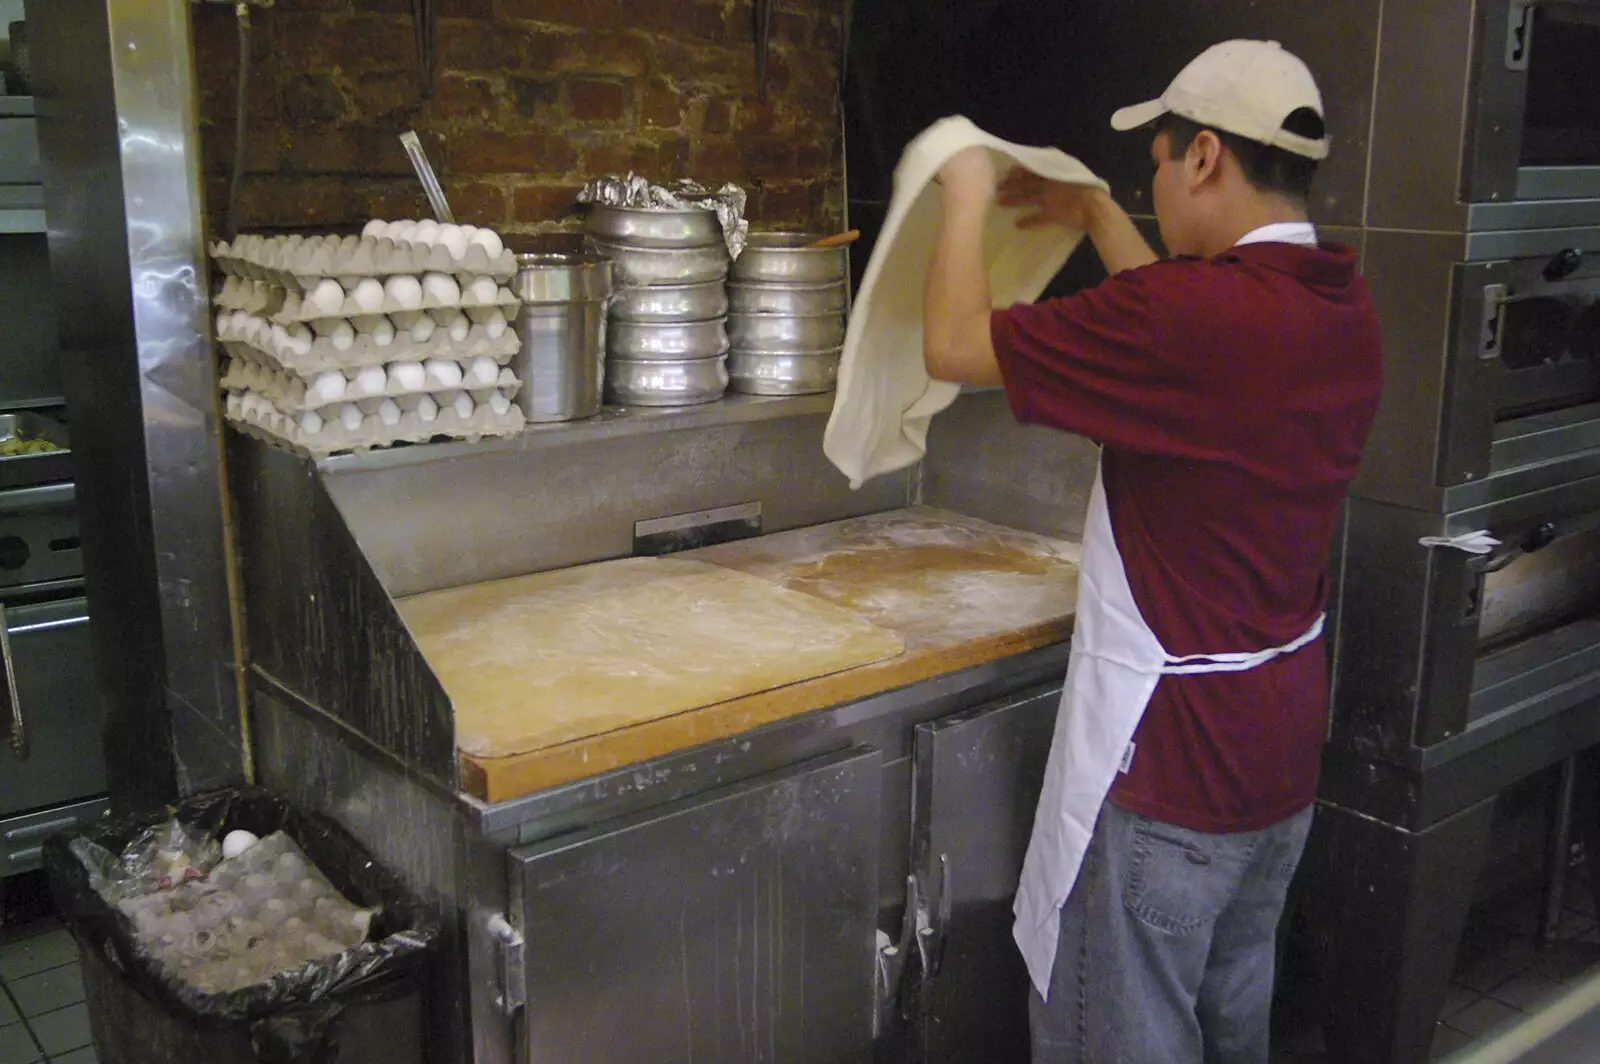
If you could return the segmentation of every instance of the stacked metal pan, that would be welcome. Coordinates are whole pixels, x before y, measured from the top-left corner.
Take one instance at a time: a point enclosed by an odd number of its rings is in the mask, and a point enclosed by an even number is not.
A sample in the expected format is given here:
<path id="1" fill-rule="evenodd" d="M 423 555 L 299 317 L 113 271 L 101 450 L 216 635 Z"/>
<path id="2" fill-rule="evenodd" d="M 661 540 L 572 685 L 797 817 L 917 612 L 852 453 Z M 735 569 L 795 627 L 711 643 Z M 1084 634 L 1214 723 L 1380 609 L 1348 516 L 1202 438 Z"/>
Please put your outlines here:
<path id="1" fill-rule="evenodd" d="M 585 226 L 592 249 L 613 262 L 614 295 L 609 308 L 605 392 L 608 403 L 637 406 L 685 406 L 714 401 L 728 388 L 727 278 L 730 262 L 716 213 L 707 210 L 657 211 L 594 205 L 589 211 Z"/>
<path id="2" fill-rule="evenodd" d="M 807 248 L 816 237 L 808 234 L 752 233 L 745 249 L 733 266 L 727 290 L 730 304 L 729 329 L 731 344 L 729 370 L 733 391 L 760 395 L 797 395 L 829 392 L 834 388 L 846 329 L 848 248 Z"/>

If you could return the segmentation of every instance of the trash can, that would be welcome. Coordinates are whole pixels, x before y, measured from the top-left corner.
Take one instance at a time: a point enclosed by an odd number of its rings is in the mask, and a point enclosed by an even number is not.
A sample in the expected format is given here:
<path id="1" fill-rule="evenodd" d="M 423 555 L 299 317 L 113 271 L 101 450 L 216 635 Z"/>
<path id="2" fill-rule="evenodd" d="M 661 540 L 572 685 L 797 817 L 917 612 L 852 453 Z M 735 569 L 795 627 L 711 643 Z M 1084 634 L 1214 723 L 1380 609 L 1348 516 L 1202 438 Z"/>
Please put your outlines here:
<path id="1" fill-rule="evenodd" d="M 81 946 L 86 995 L 95 1042 L 102 1064 L 426 1064 L 426 971 L 439 931 L 437 919 L 338 825 L 328 819 L 299 812 L 275 796 L 257 789 L 238 789 L 189 799 L 168 815 L 112 820 L 46 841 L 44 858 L 56 907 Z M 116 856 L 172 820 L 215 843 L 234 830 L 248 831 L 265 840 L 281 831 L 341 896 L 370 915 L 366 941 L 340 952 L 278 972 L 263 982 L 207 991 L 177 976 L 143 945 L 126 908 L 101 896 L 105 883 L 81 857 L 91 843 Z M 196 870 L 186 875 L 203 881 L 211 872 Z"/>

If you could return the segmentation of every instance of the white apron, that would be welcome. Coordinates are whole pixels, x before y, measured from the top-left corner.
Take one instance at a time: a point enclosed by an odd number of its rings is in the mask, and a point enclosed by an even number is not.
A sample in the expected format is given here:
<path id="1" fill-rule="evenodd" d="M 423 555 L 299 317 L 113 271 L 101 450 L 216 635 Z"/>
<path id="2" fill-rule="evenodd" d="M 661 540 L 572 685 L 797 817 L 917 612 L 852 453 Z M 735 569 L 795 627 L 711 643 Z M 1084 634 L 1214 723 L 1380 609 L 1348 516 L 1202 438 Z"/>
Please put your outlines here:
<path id="1" fill-rule="evenodd" d="M 1060 912 L 1077 877 L 1101 806 L 1130 748 L 1131 741 L 1161 675 L 1245 671 L 1310 643 L 1322 633 L 1324 618 L 1320 617 L 1306 633 L 1284 646 L 1248 653 L 1222 653 L 1176 657 L 1168 654 L 1143 619 L 1135 603 L 1112 531 L 1101 475 L 1098 469 L 1086 521 L 1071 655 L 1044 782 L 1014 908 L 1014 935 L 1037 991 L 1047 999 L 1057 948 Z"/>

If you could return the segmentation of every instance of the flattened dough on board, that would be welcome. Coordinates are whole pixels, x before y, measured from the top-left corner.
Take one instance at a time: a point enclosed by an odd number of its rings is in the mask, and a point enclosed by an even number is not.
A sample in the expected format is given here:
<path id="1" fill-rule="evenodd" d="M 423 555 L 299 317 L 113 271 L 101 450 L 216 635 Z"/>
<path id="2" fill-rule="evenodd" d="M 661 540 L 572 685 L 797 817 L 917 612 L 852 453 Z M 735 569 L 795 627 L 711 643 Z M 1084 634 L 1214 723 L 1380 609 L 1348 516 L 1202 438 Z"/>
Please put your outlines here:
<path id="1" fill-rule="evenodd" d="M 933 181 L 946 161 L 969 146 L 981 145 L 991 150 L 1001 177 L 1015 164 L 1051 179 L 1106 188 L 1105 183 L 1075 159 L 1055 149 L 1015 145 L 989 135 L 965 118 L 951 117 L 932 125 L 907 146 L 896 171 L 892 201 L 854 305 L 844 349 L 834 407 L 824 438 L 825 455 L 858 488 L 868 479 L 909 467 L 924 457 L 930 419 L 951 405 L 960 392 L 959 385 L 932 380 L 925 371 L 922 354 L 923 284 L 940 220 L 941 194 Z M 1054 227 L 1018 231 L 1014 223 L 1023 211 L 996 207 L 987 228 L 985 251 L 994 306 L 1035 301 L 1081 241 L 1083 233 Z"/>
<path id="2" fill-rule="evenodd" d="M 898 636 L 839 606 L 730 569 L 685 559 L 628 559 L 426 593 L 397 601 L 398 610 L 454 706 L 458 749 L 476 757 L 505 757 L 541 749 L 895 657 L 905 650 Z"/>

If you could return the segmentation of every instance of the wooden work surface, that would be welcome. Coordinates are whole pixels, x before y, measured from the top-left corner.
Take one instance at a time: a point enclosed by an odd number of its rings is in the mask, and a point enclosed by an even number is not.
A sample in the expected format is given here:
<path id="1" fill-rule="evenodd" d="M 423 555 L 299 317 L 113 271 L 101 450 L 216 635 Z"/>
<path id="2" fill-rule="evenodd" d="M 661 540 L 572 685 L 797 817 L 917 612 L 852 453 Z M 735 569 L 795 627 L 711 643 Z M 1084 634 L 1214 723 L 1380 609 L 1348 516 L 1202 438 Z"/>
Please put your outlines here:
<path id="1" fill-rule="evenodd" d="M 1004 528 L 946 512 L 919 507 L 673 555 L 674 560 L 707 564 L 748 575 L 841 606 L 899 637 L 905 652 L 889 659 L 506 756 L 488 757 L 461 751 L 462 789 L 483 801 L 499 802 L 793 717 L 1062 641 L 1070 636 L 1077 589 L 1077 545 Z"/>

